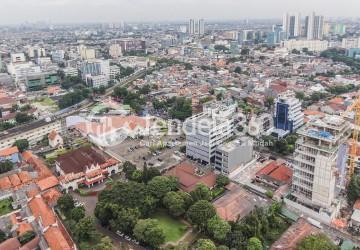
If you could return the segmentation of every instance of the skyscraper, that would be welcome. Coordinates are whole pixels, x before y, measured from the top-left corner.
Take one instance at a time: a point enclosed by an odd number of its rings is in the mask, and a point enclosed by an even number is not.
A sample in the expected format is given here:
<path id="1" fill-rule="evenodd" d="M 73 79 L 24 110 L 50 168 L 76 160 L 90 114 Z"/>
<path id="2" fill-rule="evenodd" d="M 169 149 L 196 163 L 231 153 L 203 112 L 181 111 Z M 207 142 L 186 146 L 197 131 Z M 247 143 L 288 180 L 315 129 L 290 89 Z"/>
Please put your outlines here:
<path id="1" fill-rule="evenodd" d="M 203 35 L 205 32 L 205 23 L 204 19 L 199 19 L 198 22 L 198 33 L 199 35 Z"/>
<path id="2" fill-rule="evenodd" d="M 189 21 L 188 28 L 188 33 L 191 34 L 195 34 L 195 26 L 196 28 L 195 24 L 195 20 L 194 19 L 190 19 Z"/>
<path id="3" fill-rule="evenodd" d="M 205 23 L 204 19 L 200 19 L 196 20 L 194 19 L 190 19 L 188 25 L 188 33 L 195 35 L 193 34 L 203 35 L 205 32 Z"/>
<path id="4" fill-rule="evenodd" d="M 284 41 L 285 36 L 285 32 L 283 30 L 281 25 L 273 25 L 272 30 L 272 32 L 270 32 L 267 34 L 267 38 L 266 40 L 267 44 L 272 45 L 279 44 L 283 39 Z"/>
<path id="5" fill-rule="evenodd" d="M 305 22 L 305 36 L 306 36 L 308 40 L 320 40 L 323 38 L 324 28 L 324 17 L 320 15 L 316 15 L 314 11 L 312 14 L 306 17 Z"/>
<path id="6" fill-rule="evenodd" d="M 301 17 L 300 13 L 294 14 L 285 13 L 283 17 L 283 29 L 285 33 L 287 39 L 289 38 L 293 38 L 297 37 L 301 35 Z"/>

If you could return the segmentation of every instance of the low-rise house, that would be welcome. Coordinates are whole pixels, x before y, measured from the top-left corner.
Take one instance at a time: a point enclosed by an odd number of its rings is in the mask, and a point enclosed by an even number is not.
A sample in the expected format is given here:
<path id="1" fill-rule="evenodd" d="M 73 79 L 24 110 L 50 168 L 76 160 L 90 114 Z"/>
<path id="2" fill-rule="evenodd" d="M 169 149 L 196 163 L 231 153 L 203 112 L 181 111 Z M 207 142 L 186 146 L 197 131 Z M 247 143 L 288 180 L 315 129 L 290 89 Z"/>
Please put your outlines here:
<path id="1" fill-rule="evenodd" d="M 292 176 L 292 170 L 284 164 L 283 163 L 279 164 L 278 162 L 274 161 L 272 161 L 263 168 L 256 173 L 256 180 L 257 180 L 266 184 L 272 186 L 276 188 L 285 184 L 287 184 L 291 182 Z"/>
<path id="2" fill-rule="evenodd" d="M 15 146 L 1 150 L 0 151 L 0 162 L 2 161 L 9 160 L 13 163 L 19 163 L 21 160 L 19 151 L 17 147 Z"/>
<path id="3" fill-rule="evenodd" d="M 351 217 L 350 225 L 354 231 L 360 232 L 360 199 L 358 199 L 355 203 L 353 207 L 353 213 Z"/>
<path id="4" fill-rule="evenodd" d="M 53 130 L 50 134 L 49 132 L 48 139 L 50 147 L 54 148 L 58 148 L 63 146 L 64 142 L 63 143 L 63 138 L 61 137 L 57 131 Z"/>
<path id="5" fill-rule="evenodd" d="M 306 237 L 310 235 L 318 232 L 318 229 L 308 223 L 305 219 L 301 218 L 299 220 L 288 228 L 276 242 L 274 242 L 270 249 L 271 250 L 293 250 L 297 249 L 298 245 L 299 242 Z"/>
<path id="6" fill-rule="evenodd" d="M 196 185 L 201 183 L 207 186 L 211 189 L 215 186 L 216 182 L 216 175 L 210 170 L 204 170 L 193 165 L 187 161 L 184 161 L 171 169 L 164 174 L 167 176 L 173 176 L 178 178 L 181 189 L 187 192 L 190 192 L 195 189 Z"/>

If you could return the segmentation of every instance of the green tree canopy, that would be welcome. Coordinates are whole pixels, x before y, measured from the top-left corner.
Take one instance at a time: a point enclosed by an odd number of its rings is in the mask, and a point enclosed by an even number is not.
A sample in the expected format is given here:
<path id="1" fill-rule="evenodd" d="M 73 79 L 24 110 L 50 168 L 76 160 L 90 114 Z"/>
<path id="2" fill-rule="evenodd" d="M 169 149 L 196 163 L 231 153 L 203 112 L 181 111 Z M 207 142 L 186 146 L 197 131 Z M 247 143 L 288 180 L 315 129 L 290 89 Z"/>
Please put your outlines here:
<path id="1" fill-rule="evenodd" d="M 217 187 L 223 187 L 229 184 L 230 182 L 229 178 L 228 177 L 221 174 L 220 174 L 218 175 L 217 175 L 216 179 L 216 183 Z"/>
<path id="2" fill-rule="evenodd" d="M 186 214 L 187 217 L 192 224 L 197 226 L 200 230 L 204 230 L 206 228 L 207 222 L 210 218 L 214 217 L 216 214 L 215 208 L 213 206 L 209 201 L 203 200 L 199 200 L 190 207 Z"/>
<path id="3" fill-rule="evenodd" d="M 75 237 L 80 241 L 89 241 L 93 239 L 96 232 L 95 224 L 93 218 L 89 217 L 84 217 L 86 218 L 82 218 L 76 225 L 73 234 L 74 232 Z"/>
<path id="4" fill-rule="evenodd" d="M 29 143 L 27 139 L 20 139 L 16 141 L 15 142 L 13 145 L 18 147 L 19 151 L 22 152 L 23 152 L 28 149 L 29 145 Z"/>
<path id="5" fill-rule="evenodd" d="M 14 164 L 9 160 L 4 160 L 6 161 L 0 161 L 0 174 L 7 172 L 13 169 Z"/>
<path id="6" fill-rule="evenodd" d="M 80 207 L 76 207 L 71 210 L 71 214 L 70 215 L 71 219 L 72 219 L 77 222 L 78 222 L 83 218 L 85 217 L 85 208 L 82 206 L 78 206 Z"/>
<path id="7" fill-rule="evenodd" d="M 174 216 L 180 216 L 184 214 L 188 208 L 190 202 L 191 203 L 192 201 L 191 196 L 188 194 L 182 191 L 174 192 L 176 191 L 172 191 L 167 193 L 163 199 L 163 203 L 165 207 L 169 210 L 170 214 Z"/>
<path id="8" fill-rule="evenodd" d="M 67 215 L 69 215 L 71 211 L 71 210 L 75 208 L 74 201 L 73 197 L 69 194 L 64 194 L 63 196 L 58 199 L 57 204 L 61 211 Z"/>
<path id="9" fill-rule="evenodd" d="M 196 244 L 195 247 L 196 250 L 216 250 L 216 246 L 215 246 L 214 242 L 210 241 L 212 240 L 206 239 L 199 239 Z"/>
<path id="10" fill-rule="evenodd" d="M 194 190 L 190 192 L 191 195 L 194 201 L 204 200 L 211 201 L 212 199 L 212 194 L 210 190 L 205 184 L 201 183 L 199 184 L 197 184 Z"/>
<path id="11" fill-rule="evenodd" d="M 107 236 L 105 237 L 103 237 L 99 243 L 94 246 L 93 250 L 111 250 L 115 249 L 113 247 L 112 240 Z"/>
<path id="12" fill-rule="evenodd" d="M 156 198 L 161 199 L 165 196 L 168 192 L 176 190 L 178 186 L 178 182 L 177 178 L 170 176 L 156 176 L 149 182 L 148 183 L 148 188 L 151 194 L 153 194 Z"/>
<path id="13" fill-rule="evenodd" d="M 312 235 L 305 238 L 299 243 L 297 250 L 338 250 L 339 248 L 334 244 L 333 244 L 327 236 L 322 234 L 320 235 Z"/>
<path id="14" fill-rule="evenodd" d="M 227 221 L 223 220 L 217 216 L 214 216 L 214 217 L 208 220 L 207 223 L 207 230 L 210 235 L 217 241 L 219 242 L 223 242 L 226 238 L 228 233 L 231 231 L 231 227 Z"/>
<path id="15" fill-rule="evenodd" d="M 347 198 L 350 204 L 353 204 L 359 197 L 360 199 L 360 176 L 356 175 L 353 175 L 350 182 L 348 186 L 347 193 Z"/>
<path id="16" fill-rule="evenodd" d="M 157 248 L 162 244 L 165 242 L 165 234 L 163 230 L 159 225 L 158 221 L 154 219 L 146 219 L 142 220 L 139 220 L 135 226 L 133 231 L 136 238 L 136 239 L 149 245 L 152 247 Z"/>
<path id="17" fill-rule="evenodd" d="M 263 247 L 261 242 L 258 238 L 254 237 L 251 237 L 248 242 L 247 246 L 247 250 L 263 250 Z"/>

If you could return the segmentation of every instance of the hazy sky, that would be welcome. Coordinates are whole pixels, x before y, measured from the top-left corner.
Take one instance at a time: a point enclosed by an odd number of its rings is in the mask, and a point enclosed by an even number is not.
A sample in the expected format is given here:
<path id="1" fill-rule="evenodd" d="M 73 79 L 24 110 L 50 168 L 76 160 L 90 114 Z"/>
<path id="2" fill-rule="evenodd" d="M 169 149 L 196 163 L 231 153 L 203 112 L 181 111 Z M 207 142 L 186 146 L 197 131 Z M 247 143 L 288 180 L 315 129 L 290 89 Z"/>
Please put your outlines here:
<path id="1" fill-rule="evenodd" d="M 284 12 L 289 11 L 299 11 L 303 13 L 315 11 L 326 16 L 337 17 L 358 17 L 360 8 L 360 0 L 0 0 L 0 24 L 17 23 L 28 21 L 75 22 L 93 22 L 104 21 L 108 22 L 123 21 L 141 21 L 184 20 L 192 17 L 196 18 L 201 17 L 207 19 L 233 19 L 256 18 L 268 18 L 281 17 Z"/>

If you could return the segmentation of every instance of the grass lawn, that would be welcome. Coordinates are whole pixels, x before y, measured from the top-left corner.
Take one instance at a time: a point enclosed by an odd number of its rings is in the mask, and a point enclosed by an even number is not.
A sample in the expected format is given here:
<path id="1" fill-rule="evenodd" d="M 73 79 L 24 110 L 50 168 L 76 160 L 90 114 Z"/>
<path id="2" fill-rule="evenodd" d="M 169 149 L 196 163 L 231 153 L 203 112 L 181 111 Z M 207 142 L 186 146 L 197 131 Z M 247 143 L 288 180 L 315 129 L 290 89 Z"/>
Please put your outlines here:
<path id="1" fill-rule="evenodd" d="M 47 97 L 43 97 L 39 102 L 41 104 L 45 106 L 56 106 L 56 102 L 51 99 L 52 98 Z"/>
<path id="2" fill-rule="evenodd" d="M 11 205 L 12 201 L 9 197 L 8 199 L 1 200 L 0 203 L 0 216 L 7 214 L 13 211 L 12 207 Z"/>
<path id="3" fill-rule="evenodd" d="M 157 219 L 158 220 L 160 225 L 163 229 L 165 233 L 165 242 L 175 242 L 181 238 L 185 233 L 186 232 L 188 227 L 180 221 L 175 219 L 171 217 L 167 214 L 165 212 L 159 211 L 152 216 L 153 219 Z"/>

